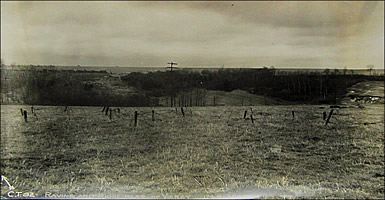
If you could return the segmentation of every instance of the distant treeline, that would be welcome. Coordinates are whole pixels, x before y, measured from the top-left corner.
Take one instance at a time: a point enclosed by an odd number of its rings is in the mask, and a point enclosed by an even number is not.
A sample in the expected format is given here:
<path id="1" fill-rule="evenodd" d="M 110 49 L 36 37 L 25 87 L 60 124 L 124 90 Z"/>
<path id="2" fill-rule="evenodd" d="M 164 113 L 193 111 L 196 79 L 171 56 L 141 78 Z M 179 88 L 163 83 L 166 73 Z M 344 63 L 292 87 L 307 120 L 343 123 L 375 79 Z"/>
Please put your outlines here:
<path id="1" fill-rule="evenodd" d="M 223 69 L 216 71 L 203 71 L 200 73 L 177 71 L 169 72 L 131 73 L 121 78 L 130 85 L 141 89 L 148 92 L 149 95 L 157 97 L 162 96 L 176 96 L 181 92 L 187 92 L 197 88 L 214 90 L 231 91 L 237 89 L 242 89 L 254 94 L 265 95 L 289 101 L 301 103 L 312 103 L 316 104 L 321 103 L 338 103 L 338 99 L 345 93 L 347 88 L 363 80 L 384 80 L 384 76 L 346 75 L 331 73 L 323 74 L 319 73 L 301 74 L 276 75 L 274 69 L 265 68 L 261 69 Z"/>
<path id="2" fill-rule="evenodd" d="M 140 73 L 131 73 L 121 77 L 123 83 L 136 88 L 134 92 L 123 92 L 112 89 L 102 84 L 94 84 L 100 79 L 111 76 L 107 73 L 80 73 L 68 71 L 64 72 L 47 70 L 42 71 L 30 70 L 17 71 L 9 70 L 1 70 L 2 103 L 11 103 L 3 100 L 11 98 L 13 102 L 38 105 L 93 105 L 102 106 L 106 105 L 113 106 L 158 106 L 160 97 L 176 97 L 190 92 L 207 89 L 214 90 L 231 91 L 237 89 L 242 89 L 254 94 L 264 95 L 296 103 L 338 103 L 339 97 L 346 93 L 347 88 L 363 80 L 384 80 L 384 76 L 346 75 L 332 73 L 322 74 L 313 73 L 309 74 L 276 74 L 274 69 L 262 68 L 264 69 L 222 69 L 215 71 L 204 70 L 200 72 L 176 71 Z"/>
<path id="3" fill-rule="evenodd" d="M 22 71 L 6 70 L 2 70 L 1 79 L 2 93 L 3 103 L 20 103 L 34 105 L 66 105 L 89 106 L 102 106 L 106 105 L 113 106 L 146 106 L 150 104 L 151 99 L 141 94 L 130 93 L 130 94 L 118 92 L 102 86 L 98 86 L 92 83 L 92 81 L 100 79 L 105 76 L 109 76 L 108 73 L 89 73 L 65 70 L 67 71 L 26 70 Z M 13 102 L 7 102 L 3 99 L 9 97 L 9 95 Z"/>

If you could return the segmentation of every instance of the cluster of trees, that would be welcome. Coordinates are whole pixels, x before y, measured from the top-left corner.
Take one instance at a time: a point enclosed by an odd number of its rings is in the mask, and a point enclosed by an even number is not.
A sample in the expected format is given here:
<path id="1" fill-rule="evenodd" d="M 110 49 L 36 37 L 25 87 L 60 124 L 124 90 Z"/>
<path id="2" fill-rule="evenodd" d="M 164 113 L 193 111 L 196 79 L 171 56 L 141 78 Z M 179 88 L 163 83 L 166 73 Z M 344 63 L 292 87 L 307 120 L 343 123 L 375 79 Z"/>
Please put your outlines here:
<path id="1" fill-rule="evenodd" d="M 58 71 L 26 70 L 24 71 L 8 73 L 8 79 L 4 82 L 8 86 L 2 89 L 2 93 L 18 93 L 14 96 L 18 96 L 20 102 L 33 105 L 70 105 L 87 106 L 91 105 L 96 106 L 102 106 L 106 105 L 113 106 L 147 106 L 153 101 L 149 96 L 145 96 L 141 94 L 122 94 L 107 88 L 96 87 L 89 81 L 94 79 L 96 75 L 94 74 L 79 73 L 74 71 L 68 71 L 64 72 Z"/>
<path id="2" fill-rule="evenodd" d="M 44 70 L 27 70 L 9 76 L 7 72 L 2 74 L 2 93 L 17 92 L 23 103 L 46 105 L 87 105 L 134 106 L 154 106 L 158 105 L 160 97 L 168 97 L 167 105 L 176 105 L 176 98 L 182 97 L 182 104 L 189 105 L 202 106 L 201 100 L 205 95 L 205 90 L 214 90 L 231 91 L 237 89 L 242 89 L 254 94 L 264 95 L 289 101 L 303 103 L 337 103 L 339 97 L 345 93 L 347 88 L 365 79 L 371 79 L 384 80 L 384 76 L 369 76 L 340 73 L 279 74 L 272 68 L 264 68 L 260 69 L 232 69 L 204 70 L 200 72 L 185 71 L 137 73 L 131 73 L 121 77 L 122 82 L 137 89 L 137 93 L 124 94 L 105 87 L 99 87 L 92 84 L 96 76 L 110 76 L 106 74 L 91 74 L 66 71 L 67 72 Z"/>
<path id="3" fill-rule="evenodd" d="M 131 73 L 121 78 L 129 85 L 142 89 L 152 96 L 169 96 L 174 97 L 181 93 L 189 92 L 197 88 L 214 90 L 231 91 L 237 89 L 247 90 L 251 93 L 278 98 L 289 101 L 305 103 L 337 103 L 339 97 L 345 93 L 347 88 L 365 79 L 383 79 L 383 77 L 371 77 L 360 75 L 349 74 L 325 73 L 298 74 L 276 75 L 274 68 L 264 68 L 260 69 L 222 69 L 215 71 L 205 70 L 199 73 L 183 71 L 145 73 Z"/>
<path id="4" fill-rule="evenodd" d="M 176 96 L 180 92 L 184 90 L 188 90 L 196 87 L 200 87 L 200 83 L 203 79 L 199 73 L 181 73 L 177 71 L 171 72 L 157 72 L 141 73 L 137 72 L 131 73 L 120 78 L 129 85 L 148 92 L 147 94 L 155 97 L 166 96 Z"/>

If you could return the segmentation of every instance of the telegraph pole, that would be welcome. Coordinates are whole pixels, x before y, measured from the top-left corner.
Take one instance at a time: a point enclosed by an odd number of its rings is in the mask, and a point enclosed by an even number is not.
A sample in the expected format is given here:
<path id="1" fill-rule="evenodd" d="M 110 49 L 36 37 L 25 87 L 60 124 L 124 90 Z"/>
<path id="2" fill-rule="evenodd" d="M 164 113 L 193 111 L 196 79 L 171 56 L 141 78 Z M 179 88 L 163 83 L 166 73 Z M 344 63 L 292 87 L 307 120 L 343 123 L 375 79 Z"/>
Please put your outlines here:
<path id="1" fill-rule="evenodd" d="M 172 95 L 171 93 L 171 107 L 178 105 L 176 104 L 176 100 L 173 93 Z M 174 65 L 178 65 L 178 63 L 174 62 L 168 62 L 169 65 L 170 63 L 170 67 L 166 67 L 167 69 L 169 68 L 171 72 L 172 72 L 174 68 L 177 68 L 172 66 Z M 172 89 L 172 94 L 175 90 L 174 86 L 173 88 L 169 88 Z"/>
<path id="2" fill-rule="evenodd" d="M 172 71 L 174 70 L 172 69 L 176 68 L 172 66 L 174 65 L 178 65 L 178 63 L 174 62 L 168 62 L 169 65 L 170 63 L 170 67 L 166 67 L 171 69 L 169 70 Z"/>

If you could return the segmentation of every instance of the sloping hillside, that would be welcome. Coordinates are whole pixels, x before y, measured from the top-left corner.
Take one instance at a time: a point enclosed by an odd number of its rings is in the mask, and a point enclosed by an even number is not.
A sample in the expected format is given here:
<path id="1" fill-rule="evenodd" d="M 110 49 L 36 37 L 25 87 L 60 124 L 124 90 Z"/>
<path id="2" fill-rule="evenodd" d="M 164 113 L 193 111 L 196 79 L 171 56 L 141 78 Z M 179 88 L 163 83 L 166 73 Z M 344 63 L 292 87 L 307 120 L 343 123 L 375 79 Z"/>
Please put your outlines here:
<path id="1" fill-rule="evenodd" d="M 270 105 L 275 105 L 290 104 L 289 102 L 265 96 L 252 94 L 246 91 L 237 89 L 230 92 L 221 91 L 215 90 L 210 90 L 199 89 L 185 92 L 179 94 L 175 97 L 174 106 L 247 106 Z M 171 97 L 160 97 L 160 106 L 171 106 Z"/>
<path id="2" fill-rule="evenodd" d="M 374 104 L 384 104 L 384 82 L 382 81 L 364 81 L 359 83 L 358 83 L 347 89 L 347 93 L 344 98 L 342 102 L 344 103 L 363 104 L 367 103 Z"/>

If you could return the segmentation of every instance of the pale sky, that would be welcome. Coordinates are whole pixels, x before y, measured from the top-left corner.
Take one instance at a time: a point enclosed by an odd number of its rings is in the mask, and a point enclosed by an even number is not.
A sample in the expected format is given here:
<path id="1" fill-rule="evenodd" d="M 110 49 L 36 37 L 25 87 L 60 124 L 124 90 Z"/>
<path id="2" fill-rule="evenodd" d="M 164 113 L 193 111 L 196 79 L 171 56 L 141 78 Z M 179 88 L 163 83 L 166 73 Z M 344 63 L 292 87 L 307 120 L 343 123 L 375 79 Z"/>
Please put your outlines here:
<path id="1" fill-rule="evenodd" d="M 98 2 L 5 2 L 1 1 L 1 57 L 6 64 L 22 64 L 108 66 L 167 66 L 167 62 L 172 61 L 178 62 L 180 66 L 262 67 L 263 66 L 321 68 L 364 68 L 371 63 L 377 68 L 384 68 L 384 2 L 243 2 L 239 1 L 203 2 L 132 2 Z"/>

